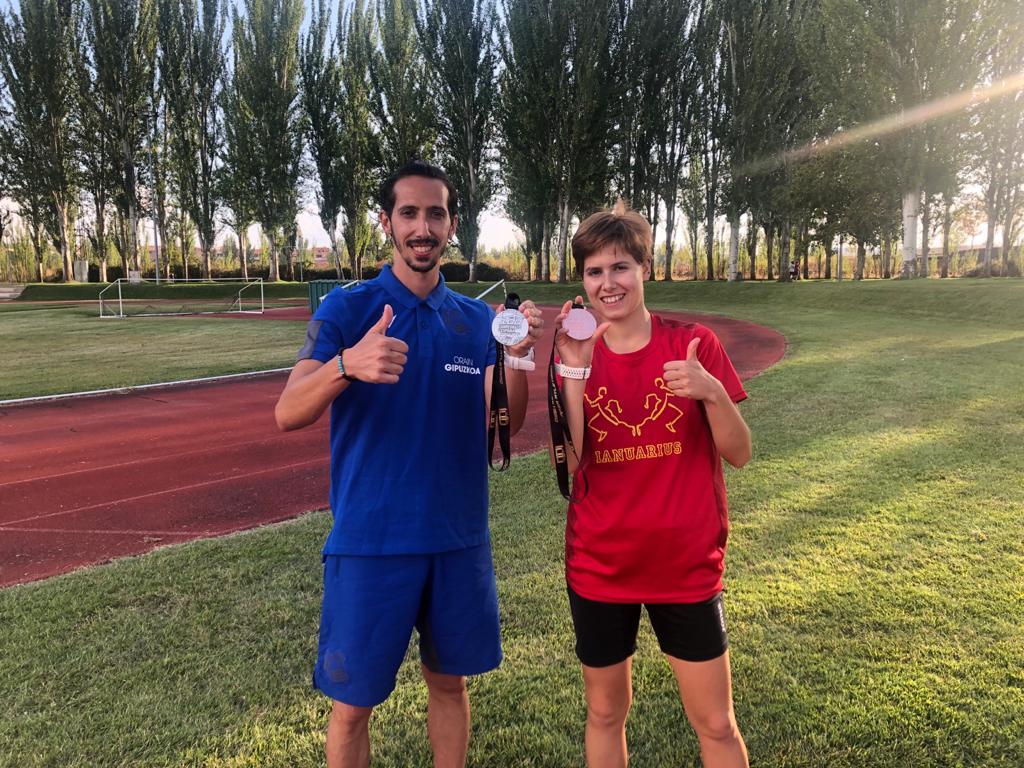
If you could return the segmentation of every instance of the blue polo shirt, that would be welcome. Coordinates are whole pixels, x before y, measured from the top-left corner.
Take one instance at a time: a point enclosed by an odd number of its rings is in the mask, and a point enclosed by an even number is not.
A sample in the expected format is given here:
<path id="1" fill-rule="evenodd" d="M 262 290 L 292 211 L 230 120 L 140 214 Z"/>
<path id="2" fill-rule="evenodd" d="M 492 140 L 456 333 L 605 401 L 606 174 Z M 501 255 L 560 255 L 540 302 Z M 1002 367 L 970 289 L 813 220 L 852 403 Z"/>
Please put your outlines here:
<path id="1" fill-rule="evenodd" d="M 337 288 L 326 296 L 308 325 L 307 339 L 297 358 L 331 361 L 341 348 L 354 346 L 380 318 L 387 303 L 396 315 L 386 335 L 404 340 L 409 346 L 407 362 L 397 384 L 351 383 L 332 403 L 330 430 L 331 470 L 330 499 L 334 522 L 323 552 L 332 555 L 384 555 L 436 553 L 480 545 L 488 540 L 487 513 L 488 504 L 484 373 L 495 360 L 495 344 L 490 331 L 493 310 L 485 303 L 449 291 L 442 276 L 432 293 L 422 300 L 407 289 L 386 265 L 378 277 L 347 290 Z"/>

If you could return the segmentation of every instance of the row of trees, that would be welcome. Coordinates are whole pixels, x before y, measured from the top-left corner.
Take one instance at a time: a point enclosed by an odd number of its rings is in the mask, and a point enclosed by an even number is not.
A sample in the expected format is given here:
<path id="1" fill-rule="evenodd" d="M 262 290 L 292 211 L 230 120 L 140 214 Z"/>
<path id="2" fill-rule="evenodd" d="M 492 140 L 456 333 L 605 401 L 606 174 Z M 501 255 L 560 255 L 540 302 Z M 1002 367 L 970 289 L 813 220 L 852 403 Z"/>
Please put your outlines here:
<path id="1" fill-rule="evenodd" d="M 703 233 L 704 273 L 711 277 L 716 218 L 729 221 L 728 276 L 735 278 L 744 219 L 751 277 L 755 274 L 758 232 L 764 233 L 768 277 L 788 278 L 787 263 L 818 242 L 825 250 L 825 275 L 832 276 L 832 243 L 843 234 L 859 245 L 854 277 L 863 276 L 866 251 L 881 245 L 886 273 L 927 274 L 930 233 L 943 231 L 942 274 L 947 274 L 953 205 L 967 186 L 983 189 L 988 222 L 985 271 L 991 272 L 996 227 L 1001 225 L 1003 262 L 1020 231 L 1024 194 L 1024 22 L 1016 0 L 501 0 L 500 9 L 488 0 L 344 0 L 336 7 L 312 0 L 306 30 L 304 0 L 246 0 L 229 8 L 220 0 L 24 0 L 0 22 L 3 107 L 0 120 L 0 181 L 30 229 L 40 272 L 47 239 L 61 255 L 67 280 L 80 231 L 104 263 L 110 241 L 126 263 L 138 267 L 140 219 L 154 221 L 157 263 L 171 238 L 188 254 L 196 237 L 208 277 L 212 245 L 222 226 L 237 232 L 244 271 L 248 227 L 258 222 L 271 250 L 272 279 L 284 255 L 292 272 L 297 212 L 313 197 L 340 273 L 343 250 L 356 276 L 372 237 L 371 197 L 383 174 L 414 156 L 444 164 L 461 196 L 459 247 L 475 276 L 479 214 L 497 201 L 524 233 L 527 269 L 536 279 L 567 278 L 567 245 L 572 221 L 620 195 L 656 223 L 670 280 L 676 240 L 685 218 L 694 276 Z M 902 242 L 902 265 L 893 250 Z"/>

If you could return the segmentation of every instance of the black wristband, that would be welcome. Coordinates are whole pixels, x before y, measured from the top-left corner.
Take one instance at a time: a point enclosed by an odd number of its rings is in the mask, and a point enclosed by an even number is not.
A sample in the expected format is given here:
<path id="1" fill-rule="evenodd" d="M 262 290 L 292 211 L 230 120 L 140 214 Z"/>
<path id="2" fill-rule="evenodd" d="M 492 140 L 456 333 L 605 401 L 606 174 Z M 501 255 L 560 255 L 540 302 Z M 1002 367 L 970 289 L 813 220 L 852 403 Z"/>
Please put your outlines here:
<path id="1" fill-rule="evenodd" d="M 337 365 L 339 372 L 346 381 L 353 382 L 358 380 L 346 372 L 343 364 L 342 355 L 346 348 L 341 348 L 337 354 L 338 361 Z"/>

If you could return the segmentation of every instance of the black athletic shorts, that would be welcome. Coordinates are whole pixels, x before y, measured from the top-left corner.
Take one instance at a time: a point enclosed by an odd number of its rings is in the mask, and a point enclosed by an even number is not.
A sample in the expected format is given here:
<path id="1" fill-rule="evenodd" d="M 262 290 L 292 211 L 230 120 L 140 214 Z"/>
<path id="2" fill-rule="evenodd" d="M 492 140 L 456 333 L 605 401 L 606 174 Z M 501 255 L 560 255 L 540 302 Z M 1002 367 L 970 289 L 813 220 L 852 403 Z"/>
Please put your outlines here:
<path id="1" fill-rule="evenodd" d="M 711 660 L 723 654 L 728 646 L 721 592 L 706 601 L 698 603 L 644 603 L 662 652 L 679 659 L 694 662 Z M 576 638 L 576 653 L 582 664 L 592 667 L 606 667 L 622 662 L 635 653 L 641 610 L 641 603 L 629 604 L 599 602 L 584 598 L 568 587 L 569 600 Z"/>

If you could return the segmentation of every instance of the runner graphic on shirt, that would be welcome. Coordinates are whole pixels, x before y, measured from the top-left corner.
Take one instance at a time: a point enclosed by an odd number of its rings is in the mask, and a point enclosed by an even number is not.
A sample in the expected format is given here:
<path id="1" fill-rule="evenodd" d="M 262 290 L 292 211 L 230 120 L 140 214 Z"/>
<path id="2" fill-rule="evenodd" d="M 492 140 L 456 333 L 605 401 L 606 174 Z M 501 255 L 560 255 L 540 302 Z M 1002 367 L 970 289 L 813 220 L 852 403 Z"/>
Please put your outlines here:
<path id="1" fill-rule="evenodd" d="M 601 385 L 597 392 L 597 397 L 593 399 L 584 394 L 587 404 L 596 409 L 597 413 L 588 421 L 588 427 L 592 429 L 597 436 L 597 442 L 603 442 L 609 430 L 603 430 L 596 425 L 597 421 L 602 418 L 611 426 L 623 426 L 629 429 L 634 436 L 636 435 L 635 428 L 627 423 L 620 420 L 617 416 L 622 414 L 621 404 L 616 400 L 602 402 L 607 393 L 607 388 Z"/>
<path id="2" fill-rule="evenodd" d="M 668 431 L 675 434 L 676 430 L 674 425 L 684 416 L 683 411 L 669 402 L 669 398 L 674 397 L 673 393 L 666 385 L 663 378 L 659 377 L 655 379 L 655 384 L 664 395 L 662 398 L 658 392 L 648 394 L 644 402 L 644 409 L 649 411 L 649 415 L 637 426 L 635 434 L 639 437 L 641 428 L 650 421 L 656 422 L 668 409 L 676 415 L 664 425 Z M 651 405 L 652 398 L 654 403 L 653 409 Z"/>
<path id="3" fill-rule="evenodd" d="M 642 427 L 652 422 L 657 423 L 666 412 L 673 418 L 664 425 L 670 433 L 676 434 L 675 424 L 684 416 L 683 411 L 668 400 L 675 396 L 666 385 L 663 378 L 658 377 L 653 381 L 658 390 L 647 394 L 643 402 L 643 409 L 649 414 L 638 424 L 631 424 L 621 419 L 623 410 L 618 400 L 605 400 L 607 388 L 603 386 L 598 388 L 596 399 L 583 394 L 587 404 L 597 411 L 586 424 L 594 433 L 598 443 L 603 442 L 612 426 L 622 426 L 629 430 L 633 437 L 642 436 Z M 603 420 L 605 429 L 596 425 Z"/>

